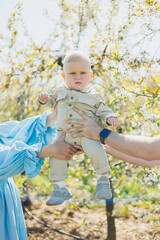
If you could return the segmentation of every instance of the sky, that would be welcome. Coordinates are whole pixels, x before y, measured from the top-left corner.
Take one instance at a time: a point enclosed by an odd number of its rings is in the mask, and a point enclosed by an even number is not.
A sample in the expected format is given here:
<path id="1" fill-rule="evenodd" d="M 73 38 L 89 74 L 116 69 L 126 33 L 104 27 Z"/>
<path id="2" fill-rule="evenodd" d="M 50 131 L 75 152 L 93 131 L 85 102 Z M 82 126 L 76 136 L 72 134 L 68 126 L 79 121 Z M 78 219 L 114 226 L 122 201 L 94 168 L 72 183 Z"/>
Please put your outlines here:
<path id="1" fill-rule="evenodd" d="M 11 14 L 14 10 L 16 8 L 14 8 L 17 3 L 23 3 L 23 12 L 22 12 L 24 20 L 28 30 L 32 37 L 35 42 L 39 44 L 43 42 L 47 37 L 52 30 L 52 21 L 47 18 L 43 13 L 45 8 L 51 9 L 54 14 L 55 19 L 57 15 L 58 14 L 56 4 L 55 4 L 53 9 L 53 1 L 51 0 L 23 0 L 19 1 L 15 0 L 0 0 L 0 34 L 7 34 L 7 22 Z"/>
<path id="2" fill-rule="evenodd" d="M 49 35 L 49 34 L 53 32 L 53 21 L 52 21 L 44 15 L 45 8 L 52 12 L 52 18 L 54 19 L 58 18 L 60 12 L 58 9 L 57 4 L 56 4 L 58 0 L 20 0 L 22 1 L 16 0 L 0 0 L 0 34 L 7 35 L 7 22 L 11 14 L 14 10 L 17 3 L 23 3 L 23 8 L 22 15 L 26 26 L 29 33 L 32 38 L 32 39 L 37 45 L 41 45 Z M 141 47 L 146 48 L 148 48 L 148 51 L 152 54 L 160 55 L 160 50 L 159 46 L 160 40 L 160 32 L 158 33 L 152 41 L 145 40 L 145 41 Z M 133 46 L 136 41 L 134 37 L 132 37 L 128 39 Z M 160 19 L 158 22 L 156 18 L 154 25 L 155 23 L 155 28 L 159 28 L 160 24 Z M 125 8 L 125 4 L 122 4 L 122 14 L 124 15 Z M 134 36 L 134 32 L 138 31 L 138 26 L 136 25 L 135 24 L 135 28 L 132 33 Z M 144 36 L 139 37 L 143 39 Z M 139 51 L 137 48 L 137 55 Z M 121 16 L 119 16 L 119 19 L 121 19 Z M 106 1 L 105 5 L 108 2 Z M 85 44 L 86 46 L 86 41 Z"/>

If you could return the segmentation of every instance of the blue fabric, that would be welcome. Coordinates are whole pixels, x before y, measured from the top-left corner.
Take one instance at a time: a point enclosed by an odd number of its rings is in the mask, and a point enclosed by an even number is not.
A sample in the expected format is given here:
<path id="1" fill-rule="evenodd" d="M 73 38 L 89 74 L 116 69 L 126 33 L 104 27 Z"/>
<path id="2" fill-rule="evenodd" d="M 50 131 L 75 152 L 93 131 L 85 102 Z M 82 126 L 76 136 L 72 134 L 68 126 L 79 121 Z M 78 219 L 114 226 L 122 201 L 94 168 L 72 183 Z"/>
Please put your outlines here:
<path id="1" fill-rule="evenodd" d="M 26 240 L 27 238 L 26 229 L 24 221 L 23 213 L 19 196 L 16 187 L 12 178 L 9 178 L 25 171 L 28 178 L 32 177 L 38 174 L 44 162 L 44 159 L 40 159 L 36 157 L 36 152 L 40 152 L 42 146 L 52 142 L 55 135 L 55 124 L 47 128 L 46 123 L 47 117 L 50 111 L 46 111 L 40 116 L 35 116 L 24 120 L 20 122 L 16 121 L 12 121 L 0 124 L 0 240 Z"/>
<path id="2" fill-rule="evenodd" d="M 27 239 L 27 235 L 25 223 L 22 208 L 20 199 L 14 182 L 12 178 L 8 178 L 10 179 L 1 180 L 0 183 L 0 239 L 3 240 L 25 240 Z"/>

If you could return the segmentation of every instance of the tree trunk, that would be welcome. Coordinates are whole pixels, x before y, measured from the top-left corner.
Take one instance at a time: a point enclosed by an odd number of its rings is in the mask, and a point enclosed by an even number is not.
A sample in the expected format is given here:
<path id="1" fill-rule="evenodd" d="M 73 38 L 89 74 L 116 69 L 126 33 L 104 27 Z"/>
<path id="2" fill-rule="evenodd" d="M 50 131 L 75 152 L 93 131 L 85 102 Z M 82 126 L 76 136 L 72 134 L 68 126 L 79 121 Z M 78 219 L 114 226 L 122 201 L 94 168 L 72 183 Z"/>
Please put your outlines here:
<path id="1" fill-rule="evenodd" d="M 106 207 L 107 221 L 108 227 L 107 225 L 108 231 L 108 235 L 106 240 L 116 240 L 116 231 L 115 222 L 115 218 L 116 217 L 112 216 L 114 207 L 113 198 L 114 198 L 113 195 L 114 196 L 113 192 L 112 183 L 110 179 L 111 190 L 112 188 L 112 198 L 110 200 L 106 200 Z"/>

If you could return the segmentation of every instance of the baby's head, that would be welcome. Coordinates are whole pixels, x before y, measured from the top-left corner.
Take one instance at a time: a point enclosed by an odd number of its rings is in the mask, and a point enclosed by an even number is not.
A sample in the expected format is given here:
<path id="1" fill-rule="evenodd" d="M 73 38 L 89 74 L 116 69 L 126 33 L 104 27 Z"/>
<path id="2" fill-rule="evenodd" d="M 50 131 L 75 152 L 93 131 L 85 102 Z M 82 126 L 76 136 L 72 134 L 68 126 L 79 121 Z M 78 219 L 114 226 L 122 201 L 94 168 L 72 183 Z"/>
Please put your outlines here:
<path id="1" fill-rule="evenodd" d="M 79 51 L 74 51 L 67 55 L 64 60 L 62 76 L 66 84 L 69 89 L 79 90 L 83 90 L 88 86 L 93 73 L 91 71 L 90 61 L 88 56 L 84 53 Z"/>

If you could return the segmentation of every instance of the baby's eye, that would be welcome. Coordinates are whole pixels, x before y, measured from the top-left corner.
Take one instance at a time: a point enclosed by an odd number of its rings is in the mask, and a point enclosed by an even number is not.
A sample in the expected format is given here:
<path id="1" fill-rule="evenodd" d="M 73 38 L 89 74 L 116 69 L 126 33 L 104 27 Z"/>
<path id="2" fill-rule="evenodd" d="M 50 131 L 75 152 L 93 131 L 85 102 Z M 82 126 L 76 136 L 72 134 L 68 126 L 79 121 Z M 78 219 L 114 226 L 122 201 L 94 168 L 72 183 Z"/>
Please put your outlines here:
<path id="1" fill-rule="evenodd" d="M 73 75 L 76 73 L 74 72 L 69 73 L 72 75 Z"/>
<path id="2" fill-rule="evenodd" d="M 85 72 L 81 72 L 81 74 L 85 74 Z"/>

